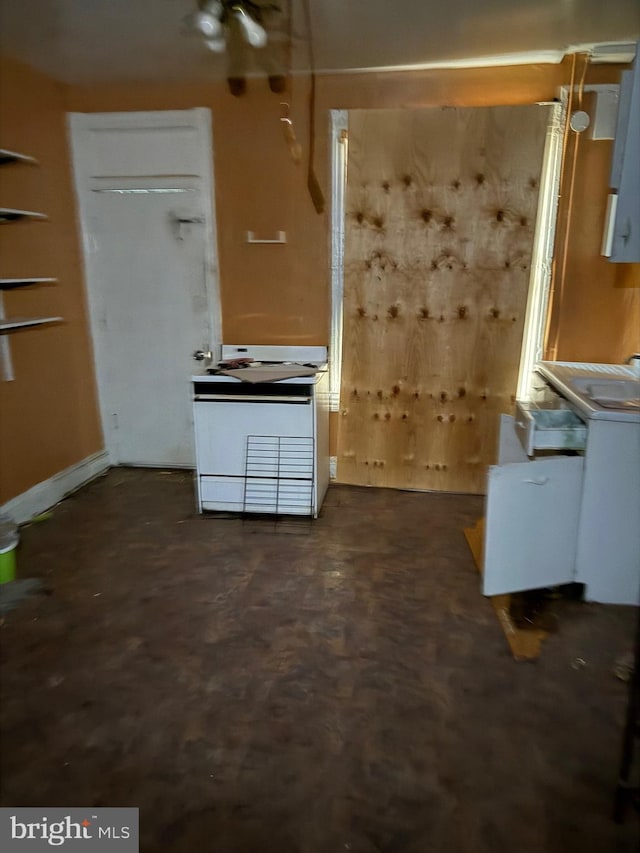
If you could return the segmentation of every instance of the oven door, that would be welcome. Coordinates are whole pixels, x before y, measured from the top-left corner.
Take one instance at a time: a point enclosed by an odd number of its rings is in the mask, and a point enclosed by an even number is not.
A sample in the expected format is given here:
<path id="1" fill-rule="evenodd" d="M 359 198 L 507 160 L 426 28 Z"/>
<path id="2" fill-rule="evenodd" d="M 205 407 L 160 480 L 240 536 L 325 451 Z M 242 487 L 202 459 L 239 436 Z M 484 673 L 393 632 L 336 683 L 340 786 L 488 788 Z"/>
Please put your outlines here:
<path id="1" fill-rule="evenodd" d="M 311 402 L 312 398 L 304 395 L 284 396 L 273 399 L 252 395 L 250 391 L 245 398 L 232 398 L 214 393 L 196 395 L 194 403 L 194 415 L 198 472 L 200 476 L 208 475 L 245 478 L 248 440 L 250 436 L 269 436 L 314 438 L 313 408 Z"/>

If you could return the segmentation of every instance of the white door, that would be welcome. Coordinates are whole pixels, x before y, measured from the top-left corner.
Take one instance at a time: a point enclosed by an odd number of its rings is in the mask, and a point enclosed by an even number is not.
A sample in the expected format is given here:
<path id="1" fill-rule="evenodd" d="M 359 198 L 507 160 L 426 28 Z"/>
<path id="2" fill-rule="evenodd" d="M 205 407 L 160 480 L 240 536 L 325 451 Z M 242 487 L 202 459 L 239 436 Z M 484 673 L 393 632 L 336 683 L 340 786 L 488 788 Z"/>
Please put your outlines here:
<path id="1" fill-rule="evenodd" d="M 113 464 L 194 467 L 195 461 L 189 377 L 195 366 L 192 356 L 195 350 L 216 351 L 219 339 L 215 229 L 212 200 L 211 149 L 207 110 L 190 110 L 176 113 L 77 115 L 71 117 L 76 185 L 80 205 L 94 352 L 105 441 Z"/>

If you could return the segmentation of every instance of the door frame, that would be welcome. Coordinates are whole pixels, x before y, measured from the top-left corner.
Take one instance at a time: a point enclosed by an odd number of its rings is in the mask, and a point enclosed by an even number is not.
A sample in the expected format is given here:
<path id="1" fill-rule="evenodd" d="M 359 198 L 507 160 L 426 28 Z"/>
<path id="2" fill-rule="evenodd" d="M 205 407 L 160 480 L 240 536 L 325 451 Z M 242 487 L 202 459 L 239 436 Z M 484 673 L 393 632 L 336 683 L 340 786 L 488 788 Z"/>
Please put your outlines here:
<path id="1" fill-rule="evenodd" d="M 215 211 L 212 118 L 210 109 L 203 107 L 184 110 L 98 113 L 67 113 L 67 126 L 73 179 L 82 247 L 83 274 L 91 339 L 91 347 L 104 443 L 110 465 L 118 464 L 116 427 L 108 407 L 106 390 L 108 383 L 107 368 L 98 359 L 96 342 L 101 338 L 104 326 L 100 294 L 92 271 L 91 256 L 95 250 L 96 240 L 91 227 L 90 214 L 93 189 L 91 185 L 97 178 L 104 188 L 106 178 L 112 178 L 114 185 L 135 180 L 136 175 L 116 176 L 97 176 L 90 173 L 88 130 L 131 130 L 155 127 L 167 129 L 185 127 L 195 128 L 198 133 L 197 162 L 197 176 L 202 182 L 202 200 L 205 234 L 205 285 L 210 315 L 209 320 L 212 339 L 209 343 L 214 360 L 218 360 L 222 336 L 216 215 Z M 196 175 L 139 176 L 141 181 L 156 177 L 159 182 L 171 177 L 175 180 L 193 180 Z"/>
<path id="2" fill-rule="evenodd" d="M 535 364 L 544 358 L 544 349 L 549 313 L 552 306 L 549 305 L 559 202 L 566 117 L 566 97 L 560 101 L 544 102 L 540 106 L 548 106 L 550 110 L 541 170 L 539 194 L 531 262 L 529 283 L 516 394 L 516 399 L 529 400 L 532 396 Z"/>
<path id="3" fill-rule="evenodd" d="M 345 195 L 347 183 L 349 113 L 345 110 L 330 110 L 331 203 L 330 242 L 331 270 L 331 304 L 329 362 L 330 396 L 330 411 L 339 412 L 342 358 L 344 276 L 345 204 Z"/>

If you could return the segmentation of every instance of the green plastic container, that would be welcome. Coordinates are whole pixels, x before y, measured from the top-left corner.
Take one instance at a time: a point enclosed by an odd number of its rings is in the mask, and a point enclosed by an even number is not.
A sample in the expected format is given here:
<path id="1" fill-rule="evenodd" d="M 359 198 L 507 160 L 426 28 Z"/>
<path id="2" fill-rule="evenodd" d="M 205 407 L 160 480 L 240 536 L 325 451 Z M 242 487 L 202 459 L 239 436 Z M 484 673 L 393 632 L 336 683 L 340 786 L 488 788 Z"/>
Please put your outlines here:
<path id="1" fill-rule="evenodd" d="M 17 544 L 16 543 L 7 548 L 0 549 L 0 584 L 6 583 L 15 580 L 16 564 L 16 557 L 15 555 Z"/>

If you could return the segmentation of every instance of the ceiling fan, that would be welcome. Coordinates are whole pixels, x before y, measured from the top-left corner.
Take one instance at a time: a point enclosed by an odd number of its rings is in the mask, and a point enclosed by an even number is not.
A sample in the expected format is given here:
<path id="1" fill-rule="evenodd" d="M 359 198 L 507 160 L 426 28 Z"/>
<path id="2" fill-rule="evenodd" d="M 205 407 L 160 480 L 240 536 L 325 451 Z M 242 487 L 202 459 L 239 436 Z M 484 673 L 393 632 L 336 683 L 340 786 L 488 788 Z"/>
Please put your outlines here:
<path id="1" fill-rule="evenodd" d="M 229 28 L 235 23 L 239 26 L 244 39 L 251 47 L 262 48 L 266 46 L 268 39 L 267 32 L 262 23 L 264 7 L 250 0 L 198 0 L 198 8 L 191 17 L 191 26 L 202 35 L 208 48 L 215 52 L 224 52 L 227 47 L 227 40 Z"/>
<path id="2" fill-rule="evenodd" d="M 227 82 L 232 95 L 240 96 L 246 91 L 247 52 L 251 51 L 267 74 L 270 88 L 274 93 L 286 92 L 291 71 L 291 53 L 293 38 L 293 0 L 282 0 L 284 8 L 271 2 L 256 2 L 252 0 L 197 0 L 197 9 L 185 19 L 189 31 L 202 37 L 206 46 L 215 53 L 226 53 L 228 58 Z M 316 211 L 322 214 L 325 205 L 324 196 L 314 171 L 315 111 L 315 69 L 309 0 L 302 0 L 306 28 L 311 84 L 308 104 L 309 112 L 308 188 Z M 289 117 L 289 103 L 280 103 L 285 110 L 279 120 L 294 164 L 301 161 L 302 149 L 296 138 L 293 123 Z"/>
<path id="3" fill-rule="evenodd" d="M 267 74 L 271 90 L 280 94 L 287 88 L 282 47 L 287 35 L 287 22 L 290 12 L 271 2 L 255 2 L 251 0 L 197 0 L 197 9 L 184 19 L 188 31 L 201 37 L 206 47 L 214 53 L 227 54 L 229 88 L 233 95 L 242 95 L 246 89 L 245 72 L 251 53 Z"/>

